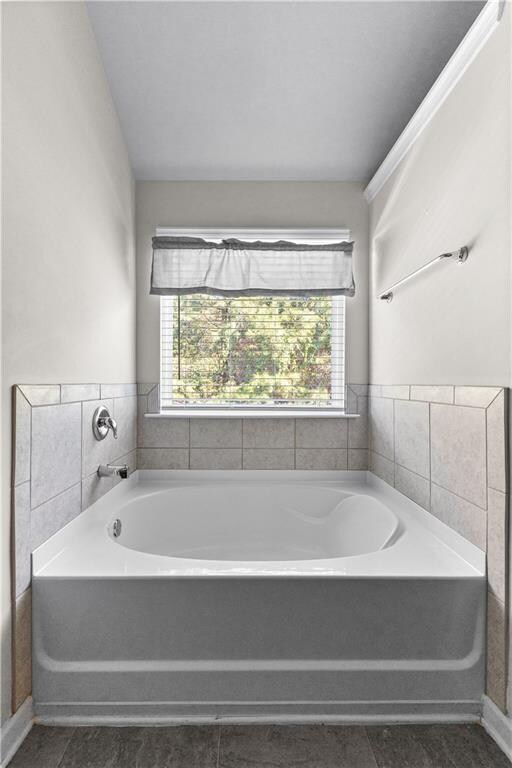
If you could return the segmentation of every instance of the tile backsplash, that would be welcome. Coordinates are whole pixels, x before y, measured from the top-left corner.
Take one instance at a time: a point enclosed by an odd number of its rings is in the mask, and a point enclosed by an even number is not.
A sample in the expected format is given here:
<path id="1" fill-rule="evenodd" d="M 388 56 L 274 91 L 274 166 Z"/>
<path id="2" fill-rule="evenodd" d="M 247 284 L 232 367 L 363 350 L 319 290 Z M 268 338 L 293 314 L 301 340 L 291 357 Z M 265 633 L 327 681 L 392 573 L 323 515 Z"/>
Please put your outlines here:
<path id="1" fill-rule="evenodd" d="M 97 478 L 97 465 L 111 462 L 128 464 L 131 469 L 260 469 L 370 470 L 488 553 L 488 648 L 487 693 L 504 710 L 507 671 L 506 642 L 508 627 L 508 519 L 507 422 L 508 391 L 497 387 L 465 387 L 441 385 L 347 385 L 347 411 L 360 414 L 358 418 L 251 419 L 237 418 L 149 418 L 145 415 L 159 411 L 158 384 L 103 384 L 20 385 L 14 388 L 13 497 L 14 669 L 14 709 L 30 694 L 30 654 L 31 552 L 120 481 L 113 478 Z M 102 443 L 94 439 L 91 426 L 93 413 L 100 404 L 107 406 L 119 425 L 118 441 L 110 433 Z"/>
<path id="2" fill-rule="evenodd" d="M 369 466 L 373 472 L 487 553 L 488 603 L 487 637 L 488 643 L 487 666 L 487 693 L 504 712 L 506 707 L 508 604 L 508 524 L 509 495 L 507 471 L 508 405 L 508 391 L 498 387 L 446 386 L 405 386 L 369 385 Z"/>
<path id="3" fill-rule="evenodd" d="M 138 467 L 144 469 L 257 469 L 364 470 L 368 468 L 368 402 L 366 385 L 347 385 L 347 408 L 360 415 L 355 419 L 337 418 L 264 418 L 260 419 L 228 418 L 148 418 L 145 414 L 158 412 L 158 385 L 142 383 L 139 387 L 138 430 Z"/>
<path id="4" fill-rule="evenodd" d="M 63 384 L 59 385 L 21 385 L 13 388 L 13 457 L 12 480 L 13 541 L 14 640 L 14 710 L 19 706 L 30 692 L 30 642 L 31 552 L 120 481 L 113 478 L 99 478 L 96 473 L 99 463 L 127 463 L 132 471 L 136 468 L 137 426 L 137 390 L 135 384 Z M 92 416 L 97 407 L 105 404 L 118 424 L 119 439 L 115 440 L 110 432 L 103 442 L 96 441 L 92 432 Z"/>

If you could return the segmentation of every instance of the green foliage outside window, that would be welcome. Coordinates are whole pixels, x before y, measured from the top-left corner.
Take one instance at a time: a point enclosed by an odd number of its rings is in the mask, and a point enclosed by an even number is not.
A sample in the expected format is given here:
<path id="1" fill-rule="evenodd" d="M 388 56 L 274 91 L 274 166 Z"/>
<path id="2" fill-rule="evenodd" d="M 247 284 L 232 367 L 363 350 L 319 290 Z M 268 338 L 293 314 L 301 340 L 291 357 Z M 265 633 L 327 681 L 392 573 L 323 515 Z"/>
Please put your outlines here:
<path id="1" fill-rule="evenodd" d="M 328 297 L 300 298 L 263 297 L 221 298 L 204 295 L 191 295 L 173 299 L 172 399 L 174 404 L 191 403 L 214 404 L 235 402 L 239 404 L 290 404 L 329 405 L 331 395 L 332 299 Z"/>

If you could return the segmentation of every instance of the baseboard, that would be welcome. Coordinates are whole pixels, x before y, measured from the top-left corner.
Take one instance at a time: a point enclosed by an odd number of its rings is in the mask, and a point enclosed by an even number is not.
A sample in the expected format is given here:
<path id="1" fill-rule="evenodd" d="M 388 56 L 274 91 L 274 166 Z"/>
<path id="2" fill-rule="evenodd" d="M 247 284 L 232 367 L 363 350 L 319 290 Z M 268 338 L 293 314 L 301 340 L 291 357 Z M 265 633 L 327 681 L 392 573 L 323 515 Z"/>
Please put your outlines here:
<path id="1" fill-rule="evenodd" d="M 216 722 L 239 723 L 305 724 L 310 723 L 369 724 L 463 722 L 480 722 L 481 703 L 477 701 L 433 702 L 398 701 L 394 702 L 251 702 L 188 703 L 182 702 L 136 703 L 40 704 L 36 705 L 35 722 L 46 725 L 92 725 L 131 726 L 136 725 L 157 726 L 186 724 L 204 724 Z"/>
<path id="2" fill-rule="evenodd" d="M 6 768 L 28 734 L 32 727 L 34 718 L 32 697 L 28 697 L 15 714 L 10 717 L 2 726 L 0 730 L 0 768 Z"/>
<path id="3" fill-rule="evenodd" d="M 484 695 L 482 702 L 482 724 L 485 729 L 498 745 L 509 759 L 512 760 L 512 719 L 508 718 L 494 703 L 488 696 Z"/>

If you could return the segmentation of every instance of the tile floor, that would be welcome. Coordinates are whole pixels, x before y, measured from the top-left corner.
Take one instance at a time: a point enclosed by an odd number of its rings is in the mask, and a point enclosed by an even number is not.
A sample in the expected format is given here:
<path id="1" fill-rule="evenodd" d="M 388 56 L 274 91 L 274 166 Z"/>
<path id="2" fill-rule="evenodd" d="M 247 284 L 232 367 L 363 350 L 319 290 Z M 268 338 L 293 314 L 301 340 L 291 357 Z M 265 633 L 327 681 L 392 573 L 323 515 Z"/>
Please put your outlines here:
<path id="1" fill-rule="evenodd" d="M 35 726 L 10 764 L 10 768 L 509 768 L 512 764 L 479 725 L 411 725 L 387 727 L 375 726 L 259 726 L 213 725 L 154 728 L 104 728 L 88 727 L 72 728 Z"/>

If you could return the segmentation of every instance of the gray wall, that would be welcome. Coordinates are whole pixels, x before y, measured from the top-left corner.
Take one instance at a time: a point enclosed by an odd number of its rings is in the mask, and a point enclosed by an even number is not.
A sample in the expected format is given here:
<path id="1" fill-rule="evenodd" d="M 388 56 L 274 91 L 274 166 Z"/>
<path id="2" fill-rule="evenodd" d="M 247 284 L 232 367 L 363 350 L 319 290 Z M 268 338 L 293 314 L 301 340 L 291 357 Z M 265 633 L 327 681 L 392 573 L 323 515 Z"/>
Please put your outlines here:
<path id="1" fill-rule="evenodd" d="M 355 241 L 354 262 L 356 297 L 347 301 L 346 319 L 347 329 L 347 382 L 367 383 L 368 359 L 368 207 L 363 195 L 363 184 L 352 182 L 138 182 L 136 194 L 137 226 L 137 373 L 139 382 L 155 382 L 159 380 L 159 296 L 149 296 L 151 257 L 151 239 L 157 226 L 297 228 L 302 227 L 328 227 L 349 228 Z"/>
<path id="2" fill-rule="evenodd" d="M 3 252 L 2 284 L 3 366 L 2 397 L 3 468 L 1 502 L 2 567 L 1 620 L 2 626 L 1 721 L 9 716 L 11 691 L 9 536 L 10 532 L 11 388 L 14 383 L 135 381 L 134 185 L 127 154 L 84 4 L 80 3 L 7 3 L 2 3 L 3 41 Z"/>
<path id="3" fill-rule="evenodd" d="M 509 386 L 511 382 L 511 281 L 510 246 L 511 120 L 510 8 L 501 23 L 371 205 L 370 381 L 379 384 L 472 384 Z M 392 304 L 376 300 L 376 293 L 439 254 L 464 245 L 470 246 L 469 260 L 462 267 L 450 262 L 439 265 L 397 291 Z"/>
<path id="4" fill-rule="evenodd" d="M 488 637 L 488 692 L 501 709 L 511 711 L 510 684 L 507 703 L 508 627 L 510 613 L 508 528 L 510 513 L 509 485 L 506 468 L 506 395 L 484 396 L 485 386 L 512 386 L 511 279 L 511 66 L 512 18 L 507 6 L 502 21 L 371 204 L 370 225 L 370 469 L 476 543 L 489 549 Z M 462 267 L 450 262 L 438 265 L 398 290 L 391 304 L 375 299 L 378 292 L 441 253 L 466 245 L 470 248 L 469 260 Z M 485 455 L 500 445 L 500 479 L 493 474 L 494 456 Z M 490 431 L 497 427 L 501 436 L 497 444 Z M 483 389 L 452 385 L 484 385 Z"/>

